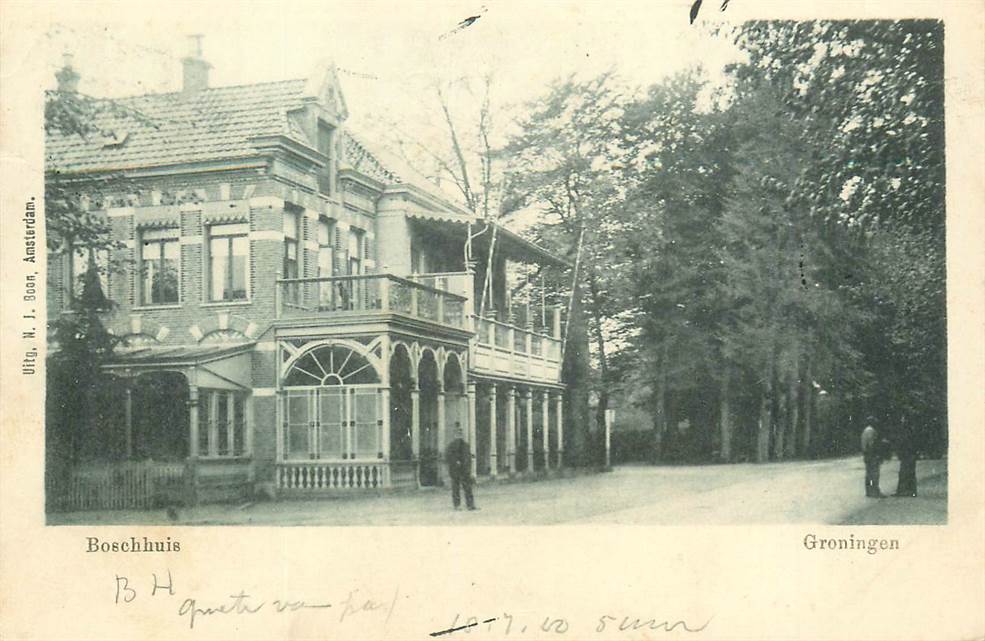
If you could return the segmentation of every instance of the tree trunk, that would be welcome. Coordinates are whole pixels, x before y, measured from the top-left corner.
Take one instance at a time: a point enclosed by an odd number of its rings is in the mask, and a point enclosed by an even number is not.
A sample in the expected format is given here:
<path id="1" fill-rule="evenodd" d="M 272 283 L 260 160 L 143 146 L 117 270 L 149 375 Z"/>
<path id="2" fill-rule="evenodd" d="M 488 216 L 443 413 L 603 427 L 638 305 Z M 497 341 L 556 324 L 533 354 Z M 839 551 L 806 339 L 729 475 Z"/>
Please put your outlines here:
<path id="1" fill-rule="evenodd" d="M 593 320 L 592 327 L 598 353 L 600 373 L 600 383 L 598 391 L 598 405 L 596 415 L 597 434 L 601 435 L 605 434 L 605 416 L 609 401 L 608 385 L 610 384 L 610 377 L 607 359 L 606 348 L 602 325 L 601 297 L 599 291 L 597 279 L 593 269 L 588 271 L 588 280 Z M 603 449 L 597 452 L 599 461 L 604 460 L 604 445 Z"/>
<path id="2" fill-rule="evenodd" d="M 777 391 L 777 400 L 775 409 L 776 413 L 774 425 L 775 440 L 773 446 L 773 456 L 775 460 L 782 460 L 785 456 L 786 449 L 787 409 L 787 392 L 780 377 L 778 377 L 775 383 L 775 388 Z"/>
<path id="3" fill-rule="evenodd" d="M 812 438 L 813 407 L 814 391 L 812 372 L 812 361 L 808 353 L 803 384 L 805 391 L 803 400 L 804 406 L 803 428 L 802 432 L 801 449 L 801 454 L 806 457 L 813 457 Z"/>
<path id="4" fill-rule="evenodd" d="M 657 371 L 655 397 L 656 410 L 655 413 L 655 421 L 656 437 L 654 442 L 656 458 L 661 458 L 663 453 L 664 442 L 667 430 L 666 403 L 666 390 L 668 350 L 666 338 L 665 338 L 657 365 Z"/>
<path id="5" fill-rule="evenodd" d="M 760 463 L 768 461 L 773 408 L 772 407 L 773 398 L 774 358 L 771 352 L 768 360 L 764 380 L 764 387 L 761 395 L 757 438 L 756 461 Z"/>
<path id="6" fill-rule="evenodd" d="M 789 425 L 787 442 L 786 457 L 791 458 L 797 456 L 797 445 L 799 434 L 799 390 L 800 386 L 799 375 L 799 362 L 795 367 L 789 379 L 788 386 L 788 419 Z"/>
<path id="7" fill-rule="evenodd" d="M 729 388 L 730 386 L 730 373 L 726 367 L 722 377 L 720 393 L 720 460 L 723 462 L 730 462 L 732 457 L 731 447 L 732 437 L 732 429 L 730 410 Z"/>

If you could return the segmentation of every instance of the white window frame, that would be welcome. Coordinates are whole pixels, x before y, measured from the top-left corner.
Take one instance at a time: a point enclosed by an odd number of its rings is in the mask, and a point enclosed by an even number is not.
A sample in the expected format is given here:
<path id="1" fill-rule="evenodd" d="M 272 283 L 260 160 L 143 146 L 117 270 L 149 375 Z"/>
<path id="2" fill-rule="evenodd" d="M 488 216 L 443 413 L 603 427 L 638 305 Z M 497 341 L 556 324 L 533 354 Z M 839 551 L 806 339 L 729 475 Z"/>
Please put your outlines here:
<path id="1" fill-rule="evenodd" d="M 138 276 L 138 290 L 135 299 L 137 307 L 162 307 L 180 305 L 183 299 L 181 242 L 179 228 L 164 228 L 162 229 L 147 229 L 139 231 L 137 250 Z M 144 262 L 143 254 L 144 246 L 147 240 L 156 241 L 160 244 L 163 241 L 174 241 L 178 247 L 177 268 L 177 300 L 164 302 L 150 302 L 146 300 L 147 292 L 147 285 L 144 270 Z"/>
<path id="2" fill-rule="evenodd" d="M 249 223 L 216 223 L 208 225 L 206 229 L 205 248 L 203 252 L 205 280 L 206 285 L 204 293 L 205 302 L 214 304 L 250 302 L 251 298 L 251 280 L 252 248 L 249 233 Z M 246 251 L 244 271 L 244 286 L 245 294 L 244 298 L 213 298 L 212 241 L 217 238 L 225 238 L 230 239 L 242 237 L 246 243 Z M 232 274 L 232 241 L 228 245 L 229 274 Z M 216 230 L 221 230 L 217 235 Z"/>

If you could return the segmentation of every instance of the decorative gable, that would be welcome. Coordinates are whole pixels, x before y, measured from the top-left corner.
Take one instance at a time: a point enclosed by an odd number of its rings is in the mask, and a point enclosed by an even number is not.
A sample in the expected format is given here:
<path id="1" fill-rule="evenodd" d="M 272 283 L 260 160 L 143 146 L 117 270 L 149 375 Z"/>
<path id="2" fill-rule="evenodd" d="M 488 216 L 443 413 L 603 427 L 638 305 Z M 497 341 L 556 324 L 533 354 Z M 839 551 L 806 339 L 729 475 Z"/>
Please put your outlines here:
<path id="1" fill-rule="evenodd" d="M 332 61 L 322 60 L 317 64 L 313 73 L 309 75 L 305 89 L 305 97 L 314 99 L 331 115 L 340 122 L 346 119 L 348 115 L 347 105 L 339 82 L 337 68 Z"/>

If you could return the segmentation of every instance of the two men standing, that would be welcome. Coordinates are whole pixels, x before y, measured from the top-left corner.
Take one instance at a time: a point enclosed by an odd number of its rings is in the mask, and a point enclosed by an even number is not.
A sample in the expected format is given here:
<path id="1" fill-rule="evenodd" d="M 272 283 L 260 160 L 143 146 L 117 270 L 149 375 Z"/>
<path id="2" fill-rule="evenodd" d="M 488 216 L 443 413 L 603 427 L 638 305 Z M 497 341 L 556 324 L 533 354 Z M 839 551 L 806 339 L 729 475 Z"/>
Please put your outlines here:
<path id="1" fill-rule="evenodd" d="M 895 496 L 917 497 L 916 463 L 918 456 L 917 434 L 909 421 L 903 415 L 896 439 L 896 451 L 900 462 L 899 479 Z M 881 462 L 889 457 L 888 444 L 881 436 L 873 425 L 875 419 L 870 416 L 861 436 L 861 447 L 866 470 L 865 483 L 866 497 L 881 498 L 885 496 L 880 490 L 879 482 Z"/>

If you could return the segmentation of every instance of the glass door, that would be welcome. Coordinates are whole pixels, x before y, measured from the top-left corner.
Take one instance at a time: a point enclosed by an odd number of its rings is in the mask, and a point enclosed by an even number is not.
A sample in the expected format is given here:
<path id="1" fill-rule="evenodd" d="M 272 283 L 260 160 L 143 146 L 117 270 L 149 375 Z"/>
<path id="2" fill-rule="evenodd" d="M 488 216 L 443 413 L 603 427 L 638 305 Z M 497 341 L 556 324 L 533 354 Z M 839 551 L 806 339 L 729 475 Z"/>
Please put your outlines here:
<path id="1" fill-rule="evenodd" d="M 340 386 L 333 386 L 320 388 L 318 392 L 319 430 L 318 458 L 325 459 L 345 459 L 349 449 L 346 442 L 346 419 L 344 387 Z"/>

